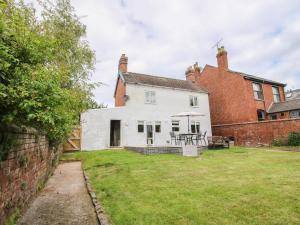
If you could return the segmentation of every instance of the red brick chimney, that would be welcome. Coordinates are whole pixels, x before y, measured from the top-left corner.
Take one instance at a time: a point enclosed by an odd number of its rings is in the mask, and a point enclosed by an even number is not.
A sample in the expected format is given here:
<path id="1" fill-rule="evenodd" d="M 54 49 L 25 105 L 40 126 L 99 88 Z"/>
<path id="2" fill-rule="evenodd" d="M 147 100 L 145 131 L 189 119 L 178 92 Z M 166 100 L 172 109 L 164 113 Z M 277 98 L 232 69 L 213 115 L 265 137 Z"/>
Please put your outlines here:
<path id="1" fill-rule="evenodd" d="M 126 73 L 127 71 L 128 57 L 124 54 L 122 54 L 119 61 L 119 68 L 118 66 L 119 71 L 123 72 L 121 73 Z"/>
<path id="2" fill-rule="evenodd" d="M 200 75 L 201 71 L 201 67 L 199 67 L 197 61 L 193 66 L 189 66 L 186 71 L 185 73 L 186 75 L 186 80 L 189 80 L 193 82 L 194 84 L 196 81 L 198 76 Z"/>
<path id="3" fill-rule="evenodd" d="M 228 63 L 227 52 L 224 47 L 225 46 L 220 46 L 222 47 L 218 48 L 218 52 L 216 56 L 217 58 L 217 62 L 219 70 L 220 69 L 227 70 L 228 68 Z"/>

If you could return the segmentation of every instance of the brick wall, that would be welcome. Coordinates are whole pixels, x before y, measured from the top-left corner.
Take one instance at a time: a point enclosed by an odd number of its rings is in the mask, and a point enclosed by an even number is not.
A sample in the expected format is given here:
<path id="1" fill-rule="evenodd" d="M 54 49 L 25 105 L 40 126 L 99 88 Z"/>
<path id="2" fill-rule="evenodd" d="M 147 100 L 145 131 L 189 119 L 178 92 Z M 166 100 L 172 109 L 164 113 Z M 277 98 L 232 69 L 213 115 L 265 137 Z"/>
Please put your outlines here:
<path id="1" fill-rule="evenodd" d="M 57 165 L 62 148 L 60 147 L 50 147 L 46 137 L 38 134 L 35 130 L 31 129 L 10 128 L 1 131 L 1 136 L 0 141 L 5 145 L 3 138 L 4 136 L 9 137 L 12 142 L 12 147 L 11 147 L 6 160 L 0 162 L 0 224 L 2 225 L 7 217 L 16 209 L 23 209 L 28 203 L 31 198 L 36 194 L 38 190 L 42 188 L 47 179 L 52 173 L 56 165 Z"/>
<path id="2" fill-rule="evenodd" d="M 283 120 L 278 120 L 255 122 L 242 123 L 219 125 L 212 125 L 212 131 L 213 135 L 220 136 L 228 136 L 226 137 L 233 136 L 235 139 L 235 144 L 245 146 L 257 146 L 262 144 L 265 145 L 270 145 L 275 138 L 286 138 L 288 135 L 288 133 L 293 131 L 300 132 L 300 119 L 281 119 Z"/>
<path id="3" fill-rule="evenodd" d="M 115 95 L 115 107 L 122 106 L 126 105 L 125 104 L 125 100 L 124 97 L 126 93 L 126 89 L 124 84 L 122 80 L 119 77 L 118 81 Z"/>
<path id="4" fill-rule="evenodd" d="M 255 100 L 253 89 L 253 81 L 244 78 L 241 73 L 232 71 L 227 69 L 228 64 L 226 52 L 222 52 L 217 55 L 218 61 L 218 67 L 206 65 L 201 73 L 195 77 L 196 84 L 207 89 L 209 93 L 211 120 L 213 125 L 229 123 L 253 122 L 258 120 L 257 115 L 257 110 L 259 109 L 267 111 L 274 100 L 273 97 L 272 84 L 260 82 L 263 90 L 264 97 L 264 101 Z M 278 85 L 281 101 L 285 101 L 284 88 Z"/>

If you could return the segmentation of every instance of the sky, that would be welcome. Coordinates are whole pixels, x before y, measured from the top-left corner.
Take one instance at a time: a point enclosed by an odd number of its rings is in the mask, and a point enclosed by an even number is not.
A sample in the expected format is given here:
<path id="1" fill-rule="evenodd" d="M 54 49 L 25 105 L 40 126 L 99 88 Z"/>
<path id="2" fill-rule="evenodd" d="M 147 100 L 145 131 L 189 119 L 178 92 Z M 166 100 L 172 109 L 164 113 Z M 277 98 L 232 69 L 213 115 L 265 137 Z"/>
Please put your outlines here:
<path id="1" fill-rule="evenodd" d="M 228 53 L 229 68 L 238 71 L 285 83 L 287 83 L 287 89 L 300 88 L 300 0 L 225 0 L 221 1 L 213 0 L 86 0 L 71 0 L 76 12 L 81 18 L 81 22 L 87 26 L 87 34 L 86 38 L 95 52 L 97 60 L 96 69 L 91 77 L 92 81 L 99 81 L 105 84 L 94 91 L 96 101 L 113 107 L 114 101 L 113 94 L 117 76 L 119 58 L 123 52 L 128 56 L 128 71 L 157 75 L 181 79 L 185 79 L 185 69 L 196 62 L 203 67 L 207 64 L 216 65 L 216 48 L 211 48 L 218 40 L 223 39 L 220 45 L 224 45 Z"/>

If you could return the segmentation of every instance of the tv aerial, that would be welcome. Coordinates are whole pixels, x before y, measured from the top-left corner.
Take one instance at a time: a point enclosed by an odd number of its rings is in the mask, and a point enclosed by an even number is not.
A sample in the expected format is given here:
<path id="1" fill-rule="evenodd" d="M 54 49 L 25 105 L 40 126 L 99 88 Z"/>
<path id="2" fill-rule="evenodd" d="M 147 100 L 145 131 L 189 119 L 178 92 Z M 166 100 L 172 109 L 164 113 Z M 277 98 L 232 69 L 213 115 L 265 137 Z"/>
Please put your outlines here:
<path id="1" fill-rule="evenodd" d="M 211 49 L 216 48 L 218 49 L 220 45 L 220 44 L 223 40 L 223 38 L 219 39 L 211 48 Z"/>

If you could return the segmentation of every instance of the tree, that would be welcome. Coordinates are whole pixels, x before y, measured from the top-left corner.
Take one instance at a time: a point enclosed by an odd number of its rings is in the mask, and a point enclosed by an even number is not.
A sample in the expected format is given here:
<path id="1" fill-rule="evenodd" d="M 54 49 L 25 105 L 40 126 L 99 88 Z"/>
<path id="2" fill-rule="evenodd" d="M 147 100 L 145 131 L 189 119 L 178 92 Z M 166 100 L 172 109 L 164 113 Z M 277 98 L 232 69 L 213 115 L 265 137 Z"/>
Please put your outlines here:
<path id="1" fill-rule="evenodd" d="M 54 4 L 50 1 L 41 1 L 42 11 L 42 16 L 38 19 L 33 6 L 27 5 L 22 1 L 8 0 L 4 2 L 0 1 L 0 115 L 1 124 L 13 124 L 33 127 L 48 135 L 51 140 L 59 141 L 65 138 L 78 122 L 79 114 L 88 108 L 92 100 L 92 90 L 97 84 L 91 83 L 89 79 L 95 65 L 95 54 L 83 38 L 86 33 L 86 27 L 79 21 L 79 17 L 75 14 L 69 0 L 56 0 Z"/>

